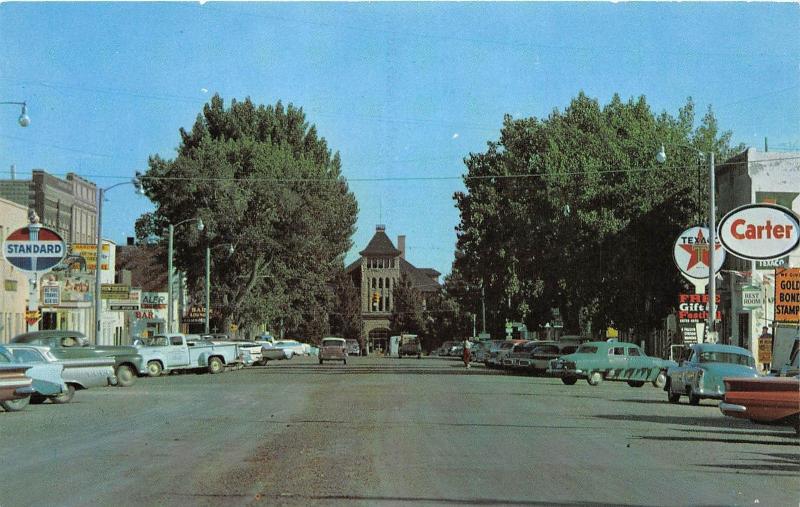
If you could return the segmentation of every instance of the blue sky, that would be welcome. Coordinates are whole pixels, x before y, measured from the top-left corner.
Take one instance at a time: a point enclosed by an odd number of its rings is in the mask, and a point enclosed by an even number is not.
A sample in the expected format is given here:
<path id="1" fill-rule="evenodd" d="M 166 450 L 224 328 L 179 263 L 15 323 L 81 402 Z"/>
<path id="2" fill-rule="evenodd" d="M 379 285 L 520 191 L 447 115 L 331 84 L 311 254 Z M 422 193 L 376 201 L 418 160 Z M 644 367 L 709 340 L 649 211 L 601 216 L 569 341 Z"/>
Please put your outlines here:
<path id="1" fill-rule="evenodd" d="M 689 95 L 693 97 L 701 115 L 711 103 L 722 128 L 734 131 L 733 140 L 761 149 L 767 136 L 771 151 L 800 151 L 800 12 L 797 4 L 731 3 L 566 4 L 474 3 L 348 3 L 344 4 L 184 3 L 0 3 L 0 101 L 28 101 L 32 125 L 24 130 L 16 125 L 17 109 L 0 105 L 0 177 L 7 177 L 12 163 L 21 178 L 37 167 L 59 175 L 73 170 L 106 187 L 145 169 L 149 154 L 172 157 L 179 142 L 178 127 L 190 127 L 202 106 L 215 91 L 225 99 L 250 97 L 257 103 L 291 102 L 304 108 L 310 121 L 342 157 L 345 175 L 351 179 L 431 176 L 454 177 L 443 181 L 350 182 L 360 205 L 358 228 L 348 262 L 368 243 L 377 223 L 385 223 L 389 236 L 407 235 L 407 258 L 416 265 L 450 272 L 458 214 L 451 194 L 462 188 L 463 158 L 497 138 L 504 114 L 541 117 L 565 105 L 581 90 L 605 103 L 616 92 L 625 98 L 644 94 L 654 110 L 675 113 Z M 153 207 L 127 185 L 110 190 L 104 210 L 104 231 L 112 240 L 124 242 L 138 216 Z"/>

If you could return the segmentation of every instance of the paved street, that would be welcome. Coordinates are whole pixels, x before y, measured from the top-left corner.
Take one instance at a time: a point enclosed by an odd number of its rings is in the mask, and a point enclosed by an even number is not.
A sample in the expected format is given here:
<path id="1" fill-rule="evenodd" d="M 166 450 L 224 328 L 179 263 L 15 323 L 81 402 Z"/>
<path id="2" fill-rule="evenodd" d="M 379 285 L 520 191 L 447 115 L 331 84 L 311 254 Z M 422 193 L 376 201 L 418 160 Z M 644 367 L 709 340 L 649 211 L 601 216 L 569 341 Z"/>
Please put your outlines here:
<path id="1" fill-rule="evenodd" d="M 314 359 L 296 359 L 214 376 L 193 374 L 141 379 L 131 389 L 110 388 L 79 392 L 72 404 L 31 406 L 21 413 L 0 413 L 0 441 L 4 474 L 0 489 L 1 507 L 68 505 L 184 505 L 443 504 L 582 505 L 607 503 L 630 505 L 797 505 L 800 494 L 800 449 L 790 427 L 757 426 L 723 417 L 713 402 L 703 402 L 700 407 L 668 405 L 665 394 L 649 385 L 638 389 L 610 381 L 593 388 L 582 381 L 569 388 L 556 379 L 508 376 L 478 367 L 466 371 L 455 360 L 352 358 L 347 366 L 316 363 Z"/>

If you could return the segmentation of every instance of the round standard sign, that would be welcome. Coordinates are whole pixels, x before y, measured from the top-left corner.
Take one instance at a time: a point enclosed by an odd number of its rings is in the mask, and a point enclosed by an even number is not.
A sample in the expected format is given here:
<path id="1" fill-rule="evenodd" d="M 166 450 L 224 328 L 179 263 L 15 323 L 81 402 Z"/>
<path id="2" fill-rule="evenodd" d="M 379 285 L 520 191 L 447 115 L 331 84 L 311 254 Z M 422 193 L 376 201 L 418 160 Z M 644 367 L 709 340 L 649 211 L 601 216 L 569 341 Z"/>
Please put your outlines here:
<path id="1" fill-rule="evenodd" d="M 8 262 L 22 271 L 37 272 L 47 272 L 64 259 L 66 252 L 65 244 L 59 233 L 44 227 L 31 226 L 18 229 L 10 234 L 3 243 L 3 256 Z"/>
<path id="2" fill-rule="evenodd" d="M 796 248 L 800 240 L 800 222 L 795 214 L 790 210 L 781 206 L 772 204 L 752 204 L 739 207 L 726 214 L 719 223 L 719 237 L 725 249 L 732 254 L 745 259 L 754 260 L 770 260 L 780 258 Z"/>
<path id="3" fill-rule="evenodd" d="M 709 234 L 708 228 L 696 226 L 686 230 L 678 238 L 674 247 L 674 260 L 680 271 L 687 277 L 700 280 L 709 278 L 709 266 L 710 262 L 708 238 Z M 718 241 L 715 241 L 714 261 L 715 273 L 719 272 L 724 262 L 725 252 Z"/>

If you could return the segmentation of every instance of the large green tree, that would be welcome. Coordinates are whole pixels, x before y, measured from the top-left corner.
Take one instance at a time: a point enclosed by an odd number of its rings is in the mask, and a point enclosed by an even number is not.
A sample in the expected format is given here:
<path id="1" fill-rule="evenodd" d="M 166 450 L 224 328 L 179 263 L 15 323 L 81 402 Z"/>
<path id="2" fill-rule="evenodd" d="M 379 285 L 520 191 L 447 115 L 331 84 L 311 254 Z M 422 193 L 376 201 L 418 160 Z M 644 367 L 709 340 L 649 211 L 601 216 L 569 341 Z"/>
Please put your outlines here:
<path id="1" fill-rule="evenodd" d="M 699 160 L 695 151 L 678 146 L 684 144 L 705 152 L 713 150 L 721 160 L 730 154 L 730 133 L 721 133 L 710 109 L 696 129 L 694 107 L 690 98 L 675 118 L 666 113 L 654 114 L 643 96 L 624 102 L 616 94 L 606 106 L 580 92 L 563 111 L 555 110 L 545 119 L 506 117 L 498 140 L 489 142 L 487 151 L 467 156 L 466 191 L 454 194 L 461 215 L 454 272 L 471 284 L 485 287 L 491 332 L 498 333 L 506 319 L 524 321 L 533 329 L 553 319 L 552 308 L 558 308 L 568 328 L 574 331 L 592 321 L 596 329 L 611 322 L 621 327 L 643 330 L 653 328 L 670 309 L 683 283 L 672 261 L 672 244 L 682 229 L 704 220 L 708 191 L 706 162 Z M 663 142 L 670 153 L 667 164 L 660 166 L 654 156 Z"/>
<path id="2" fill-rule="evenodd" d="M 232 321 L 243 325 L 280 320 L 287 329 L 318 334 L 325 330 L 328 318 L 321 315 L 329 310 L 333 298 L 326 285 L 342 267 L 344 255 L 350 247 L 357 213 L 357 203 L 341 173 L 339 153 L 333 154 L 314 126 L 307 123 L 303 110 L 290 105 L 256 105 L 248 99 L 240 102 L 235 100 L 226 108 L 221 97 L 215 95 L 198 116 L 190 132 L 180 128 L 181 141 L 173 160 L 151 155 L 147 172 L 142 175 L 143 188 L 157 207 L 152 216 L 142 220 L 142 235 L 150 227 L 164 240 L 167 224 L 195 218 L 201 218 L 206 228 L 200 232 L 190 223 L 178 228 L 175 235 L 175 266 L 186 273 L 190 288 L 198 292 L 204 283 L 204 254 L 206 247 L 212 248 L 211 296 L 221 316 L 219 323 L 225 330 Z M 227 245 L 234 245 L 234 252 L 229 254 Z"/>

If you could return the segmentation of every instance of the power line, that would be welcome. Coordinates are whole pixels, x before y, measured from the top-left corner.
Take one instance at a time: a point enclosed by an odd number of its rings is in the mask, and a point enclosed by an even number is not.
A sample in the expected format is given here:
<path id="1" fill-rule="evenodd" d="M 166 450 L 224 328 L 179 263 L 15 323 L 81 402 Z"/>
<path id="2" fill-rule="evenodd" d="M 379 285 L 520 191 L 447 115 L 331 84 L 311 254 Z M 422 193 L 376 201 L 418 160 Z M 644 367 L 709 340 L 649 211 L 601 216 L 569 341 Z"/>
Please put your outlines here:
<path id="1" fill-rule="evenodd" d="M 333 179 L 303 178 L 202 177 L 198 176 L 154 176 L 142 175 L 140 180 L 165 181 L 222 182 L 243 183 L 321 183 L 384 182 L 425 181 L 481 180 L 528 179 L 543 178 L 555 178 L 567 176 L 579 176 L 634 173 L 674 170 L 702 170 L 704 166 L 692 165 L 690 166 L 655 166 L 647 168 L 615 169 L 592 171 L 570 171 L 551 173 L 504 174 L 471 176 L 467 175 L 443 176 L 414 176 L 376 177 Z M 94 178 L 124 180 L 129 179 L 133 176 L 126 176 L 95 174 L 84 174 L 74 173 L 86 179 Z M 748 164 L 760 164 L 791 160 L 800 160 L 799 156 L 773 158 L 755 161 L 747 161 Z M 726 162 L 715 165 L 717 168 L 728 166 L 735 166 L 745 162 Z M 67 173 L 47 173 L 56 176 L 65 176 Z M 4 170 L 0 173 L 10 174 L 10 170 Z M 800 171 L 800 167 L 789 169 L 795 171 Z"/>

